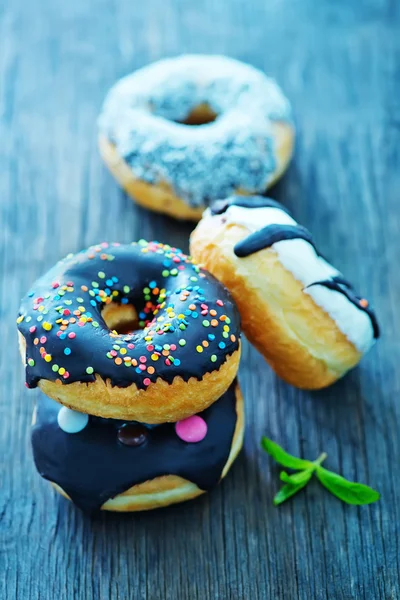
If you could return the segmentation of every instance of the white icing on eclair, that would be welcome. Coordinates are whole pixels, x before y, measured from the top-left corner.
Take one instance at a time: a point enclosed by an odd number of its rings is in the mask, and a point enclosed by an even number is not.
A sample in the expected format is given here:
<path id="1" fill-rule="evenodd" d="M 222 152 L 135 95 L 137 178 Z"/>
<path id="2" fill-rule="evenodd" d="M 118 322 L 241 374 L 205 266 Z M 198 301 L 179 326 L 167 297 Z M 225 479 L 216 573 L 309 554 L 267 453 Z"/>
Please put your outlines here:
<path id="1" fill-rule="evenodd" d="M 340 272 L 318 255 L 313 246 L 302 238 L 278 241 L 271 246 L 278 255 L 281 263 L 299 281 L 305 286 L 304 293 L 309 294 L 317 305 L 321 307 L 335 322 L 339 329 L 361 353 L 365 353 L 374 343 L 374 332 L 370 317 L 351 302 L 340 292 L 317 285 L 306 288 L 313 283 L 329 279 L 336 276 L 340 276 Z M 297 226 L 297 222 L 283 210 L 275 207 L 247 208 L 231 204 L 223 214 L 223 217 L 228 223 L 245 226 L 251 233 L 256 232 L 269 225 L 282 225 Z M 208 208 L 204 216 L 211 216 L 211 212 Z"/>

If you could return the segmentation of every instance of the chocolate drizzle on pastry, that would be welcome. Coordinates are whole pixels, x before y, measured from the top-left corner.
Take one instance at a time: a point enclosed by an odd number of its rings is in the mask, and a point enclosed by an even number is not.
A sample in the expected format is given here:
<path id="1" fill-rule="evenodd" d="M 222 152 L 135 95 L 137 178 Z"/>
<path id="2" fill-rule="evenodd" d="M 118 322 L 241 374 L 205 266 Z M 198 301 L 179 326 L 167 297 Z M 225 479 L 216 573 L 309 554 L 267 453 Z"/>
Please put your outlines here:
<path id="1" fill-rule="evenodd" d="M 35 387 L 41 378 L 66 384 L 74 382 L 94 382 L 96 374 L 115 386 L 126 387 L 134 383 L 142 390 L 159 378 L 171 384 L 177 375 L 188 381 L 192 376 L 199 380 L 207 373 L 219 369 L 228 356 L 239 348 L 240 320 L 238 311 L 228 291 L 209 273 L 201 269 L 179 250 L 156 242 L 143 241 L 127 245 L 102 243 L 63 260 L 35 283 L 32 291 L 23 299 L 17 321 L 19 329 L 26 341 L 26 380 L 29 387 Z M 138 329 L 129 334 L 109 330 L 102 315 L 103 308 L 112 302 L 121 305 L 132 304 L 138 314 Z"/>
<path id="2" fill-rule="evenodd" d="M 135 423 L 89 416 L 89 422 L 82 431 L 72 434 L 65 433 L 57 424 L 57 416 L 61 406 L 41 393 L 38 400 L 36 421 L 32 429 L 32 444 L 35 463 L 41 476 L 59 485 L 78 507 L 86 511 L 98 510 L 106 501 L 136 485 L 163 475 L 177 475 L 195 484 L 202 490 L 208 490 L 218 483 L 230 453 L 237 420 L 236 405 L 236 380 L 221 398 L 200 414 L 207 424 L 207 434 L 203 440 L 197 443 L 186 443 L 177 436 L 173 422 L 151 428 Z"/>
<path id="3" fill-rule="evenodd" d="M 237 243 L 234 248 L 234 254 L 240 258 L 248 256 L 263 249 L 271 247 L 275 243 L 288 240 L 301 239 L 306 241 L 312 245 L 315 249 L 311 234 L 304 227 L 300 226 L 285 225 L 271 224 L 251 234 L 243 240 Z"/>
<path id="4" fill-rule="evenodd" d="M 214 202 L 210 208 L 212 215 L 220 215 L 227 211 L 230 206 L 235 206 L 252 209 L 257 208 L 275 208 L 285 212 L 290 215 L 289 210 L 278 202 L 270 198 L 262 196 L 232 196 L 226 199 Z"/>
<path id="5" fill-rule="evenodd" d="M 294 223 L 277 224 L 271 223 L 263 227 L 260 221 L 260 228 L 250 234 L 234 246 L 234 254 L 240 258 L 246 257 L 263 249 L 271 247 L 276 243 L 291 240 L 304 240 L 313 247 L 318 258 L 325 260 L 316 248 L 311 235 L 307 229 Z M 325 280 L 312 282 L 305 289 L 315 286 L 320 285 L 344 295 L 357 308 L 367 314 L 371 322 L 374 338 L 379 338 L 379 328 L 375 314 L 365 299 L 359 297 L 353 292 L 351 284 L 338 273 Z M 228 211 L 231 206 L 245 209 L 277 209 L 291 216 L 285 207 L 272 199 L 261 196 L 232 196 L 232 197 L 215 203 L 211 208 L 211 214 L 220 215 Z"/>
<path id="6" fill-rule="evenodd" d="M 331 276 L 331 280 L 348 288 L 353 289 L 353 287 L 351 283 L 340 274 L 332 277 Z"/>
<path id="7" fill-rule="evenodd" d="M 367 313 L 371 321 L 374 337 L 376 340 L 380 335 L 380 329 L 375 314 L 372 309 L 370 309 L 366 300 L 360 297 L 355 295 L 350 284 L 342 277 L 334 277 L 331 279 L 314 282 L 309 285 L 305 289 L 318 285 L 343 294 L 349 301 L 359 309 Z"/>

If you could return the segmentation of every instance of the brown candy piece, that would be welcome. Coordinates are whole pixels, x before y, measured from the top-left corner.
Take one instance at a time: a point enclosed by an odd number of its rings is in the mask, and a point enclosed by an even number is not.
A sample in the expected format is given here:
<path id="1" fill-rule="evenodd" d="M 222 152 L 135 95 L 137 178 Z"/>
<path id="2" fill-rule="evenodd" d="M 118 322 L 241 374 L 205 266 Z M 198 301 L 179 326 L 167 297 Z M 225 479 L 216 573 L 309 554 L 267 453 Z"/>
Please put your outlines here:
<path id="1" fill-rule="evenodd" d="M 129 446 L 140 446 L 146 441 L 148 433 L 146 428 L 139 424 L 130 423 L 126 423 L 119 428 L 117 434 L 118 440 L 123 444 Z"/>

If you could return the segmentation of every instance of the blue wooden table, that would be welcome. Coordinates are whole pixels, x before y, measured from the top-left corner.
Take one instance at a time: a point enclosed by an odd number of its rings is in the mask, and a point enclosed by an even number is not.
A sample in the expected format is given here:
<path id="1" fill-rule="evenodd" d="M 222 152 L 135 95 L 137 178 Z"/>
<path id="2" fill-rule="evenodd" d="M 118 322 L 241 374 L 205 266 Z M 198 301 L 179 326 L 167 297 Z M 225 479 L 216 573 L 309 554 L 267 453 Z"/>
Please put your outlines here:
<path id="1" fill-rule="evenodd" d="M 0 598 L 6 600 L 172 599 L 327 600 L 399 598 L 400 363 L 400 240 L 400 108 L 400 10 L 395 1 L 251 0 L 148 0 L 138 3 L 130 0 L 0 0 L 0 322 L 1 326 L 0 379 Z M 15 320 L 20 298 L 35 279 L 63 255 L 102 240 L 130 241 L 140 237 L 159 239 L 187 249 L 190 227 L 135 207 L 114 182 L 99 159 L 96 144 L 96 118 L 106 90 L 118 77 L 154 59 L 186 52 L 224 53 L 249 62 L 277 78 L 293 102 L 298 130 L 296 154 L 289 171 L 271 195 L 290 207 L 295 217 L 312 231 L 319 247 L 376 306 L 384 337 L 356 370 L 332 388 L 318 393 L 301 392 L 279 381 L 256 351 L 245 342 L 240 377 L 247 405 L 247 429 L 244 449 L 229 477 L 216 491 L 194 502 L 152 513 L 122 516 L 105 514 L 89 519 L 60 497 L 34 471 L 28 434 L 35 392 L 26 391 L 17 349 Z M 322 450 L 328 453 L 327 467 L 377 488 L 383 494 L 380 503 L 362 508 L 345 506 L 315 483 L 278 509 L 271 503 L 278 486 L 278 469 L 259 448 L 260 435 L 267 434 L 293 452 L 314 459 Z"/>

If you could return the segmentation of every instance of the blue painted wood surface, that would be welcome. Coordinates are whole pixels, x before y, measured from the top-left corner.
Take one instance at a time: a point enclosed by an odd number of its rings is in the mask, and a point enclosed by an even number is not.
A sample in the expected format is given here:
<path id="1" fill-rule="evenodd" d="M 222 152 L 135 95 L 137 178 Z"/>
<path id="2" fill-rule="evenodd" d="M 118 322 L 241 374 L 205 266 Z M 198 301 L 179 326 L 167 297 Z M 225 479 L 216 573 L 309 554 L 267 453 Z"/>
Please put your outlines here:
<path id="1" fill-rule="evenodd" d="M 388 0 L 337 1 L 189 0 L 85 0 L 15 0 L 0 3 L 0 308 L 1 321 L 0 386 L 0 598 L 9 600 L 172 599 L 330 600 L 399 598 L 400 363 L 399 268 L 400 197 L 399 76 L 400 45 L 398 4 Z M 90 520 L 57 495 L 34 472 L 29 443 L 31 411 L 35 393 L 26 391 L 16 344 L 15 318 L 20 298 L 32 281 L 63 255 L 104 239 L 126 242 L 141 237 L 160 239 L 186 248 L 191 227 L 134 207 L 103 167 L 96 148 L 96 116 L 107 89 L 118 77 L 154 59 L 185 52 L 220 52 L 251 62 L 277 78 L 293 102 L 299 132 L 294 162 L 272 196 L 290 206 L 297 220 L 311 229 L 319 247 L 376 305 L 384 336 L 358 369 L 332 388 L 318 393 L 299 392 L 278 380 L 255 350 L 245 343 L 240 375 L 247 406 L 247 430 L 244 450 L 226 481 L 211 494 L 194 502 L 153 513 L 123 516 L 104 514 Z M 359 508 L 345 506 L 314 483 L 287 504 L 275 509 L 271 500 L 278 487 L 278 470 L 258 446 L 262 434 L 267 434 L 293 452 L 311 458 L 326 450 L 328 467 L 380 489 L 383 499 L 374 506 Z"/>

